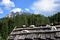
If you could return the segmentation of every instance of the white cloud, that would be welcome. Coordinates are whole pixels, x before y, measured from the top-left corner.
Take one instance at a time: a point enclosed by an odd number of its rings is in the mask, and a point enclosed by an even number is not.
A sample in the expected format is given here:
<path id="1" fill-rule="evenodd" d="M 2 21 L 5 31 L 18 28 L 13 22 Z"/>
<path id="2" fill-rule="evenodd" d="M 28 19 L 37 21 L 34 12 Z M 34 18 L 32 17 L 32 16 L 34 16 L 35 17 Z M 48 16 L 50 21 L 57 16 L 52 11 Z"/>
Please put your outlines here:
<path id="1" fill-rule="evenodd" d="M 4 5 L 5 7 L 6 8 L 15 7 L 15 6 L 14 2 L 13 2 L 9 0 L 2 0 L 1 5 Z"/>
<path id="2" fill-rule="evenodd" d="M 28 8 L 24 8 L 26 9 L 24 10 L 29 12 L 30 10 Z"/>
<path id="3" fill-rule="evenodd" d="M 20 8 L 15 8 L 9 12 L 14 12 L 14 13 L 18 12 L 22 12 L 23 10 Z"/>
<path id="4" fill-rule="evenodd" d="M 54 11 L 58 8 L 59 10 L 60 1 L 58 0 L 39 0 L 35 2 L 31 5 L 30 9 L 31 8 L 35 13 L 48 12 Z M 59 2 L 59 3 L 58 4 L 58 2 Z"/>
<path id="5" fill-rule="evenodd" d="M 3 11 L 0 7 L 0 14 L 4 13 L 3 12 Z"/>

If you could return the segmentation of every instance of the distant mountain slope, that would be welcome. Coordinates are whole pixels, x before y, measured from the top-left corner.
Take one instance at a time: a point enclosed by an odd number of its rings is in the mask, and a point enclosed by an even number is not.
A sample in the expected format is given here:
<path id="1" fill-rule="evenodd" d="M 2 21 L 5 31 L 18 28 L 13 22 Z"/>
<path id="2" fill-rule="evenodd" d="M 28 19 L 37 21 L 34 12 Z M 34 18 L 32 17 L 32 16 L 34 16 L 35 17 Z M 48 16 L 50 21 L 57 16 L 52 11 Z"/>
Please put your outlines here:
<path id="1" fill-rule="evenodd" d="M 14 13 L 13 11 L 9 13 L 6 17 L 13 17 L 17 15 L 18 14 L 20 15 L 24 12 L 20 11 L 22 12 L 18 12 Z"/>
<path id="2" fill-rule="evenodd" d="M 17 15 L 31 15 L 31 13 L 27 12 L 19 11 L 21 12 L 16 12 L 14 13 L 13 11 L 9 13 L 6 17 L 10 17 L 8 18 L 13 17 Z"/>

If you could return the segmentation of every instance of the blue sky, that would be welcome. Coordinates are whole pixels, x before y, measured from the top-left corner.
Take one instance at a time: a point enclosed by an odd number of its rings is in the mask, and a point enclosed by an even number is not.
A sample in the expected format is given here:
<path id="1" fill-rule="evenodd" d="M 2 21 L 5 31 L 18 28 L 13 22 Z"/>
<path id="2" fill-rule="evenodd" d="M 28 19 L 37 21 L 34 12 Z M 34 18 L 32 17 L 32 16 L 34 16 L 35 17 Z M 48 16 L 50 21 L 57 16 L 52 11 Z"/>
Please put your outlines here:
<path id="1" fill-rule="evenodd" d="M 16 12 L 17 11 L 26 11 L 31 12 L 37 14 L 44 14 L 42 15 L 48 16 L 52 15 L 58 12 L 60 12 L 60 0 L 0 0 L 0 18 L 4 17 L 12 11 Z"/>

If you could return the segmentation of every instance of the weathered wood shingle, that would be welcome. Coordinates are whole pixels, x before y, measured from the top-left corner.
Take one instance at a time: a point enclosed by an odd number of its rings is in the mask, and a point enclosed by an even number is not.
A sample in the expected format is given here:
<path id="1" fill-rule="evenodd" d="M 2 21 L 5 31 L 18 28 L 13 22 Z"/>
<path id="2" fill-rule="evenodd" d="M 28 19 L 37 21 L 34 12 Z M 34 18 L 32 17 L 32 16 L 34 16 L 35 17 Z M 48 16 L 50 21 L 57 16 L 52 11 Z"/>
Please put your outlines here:
<path id="1" fill-rule="evenodd" d="M 8 40 L 25 40 L 27 38 L 35 40 L 41 39 L 42 40 L 42 39 L 47 40 L 47 39 L 50 40 L 48 39 L 56 40 L 60 40 L 60 29 L 59 31 L 57 26 L 57 30 L 52 30 L 51 31 L 52 27 L 37 27 L 35 28 L 15 28 L 11 33 L 8 38 Z M 60 28 L 60 27 L 59 26 L 59 28 Z M 27 31 L 24 31 L 25 30 Z"/>

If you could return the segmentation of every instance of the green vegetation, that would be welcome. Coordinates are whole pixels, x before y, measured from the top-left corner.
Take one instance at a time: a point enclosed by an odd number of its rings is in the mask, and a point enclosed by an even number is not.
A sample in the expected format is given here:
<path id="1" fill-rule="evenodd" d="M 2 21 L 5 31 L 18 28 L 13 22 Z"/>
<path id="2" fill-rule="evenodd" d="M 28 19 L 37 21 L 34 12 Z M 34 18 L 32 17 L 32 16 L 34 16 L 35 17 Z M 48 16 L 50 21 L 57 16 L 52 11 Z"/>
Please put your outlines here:
<path id="1" fill-rule="evenodd" d="M 27 13 L 26 15 L 26 13 L 21 15 L 17 14 L 16 16 L 12 17 L 8 18 L 10 17 L 7 17 L 0 19 L 0 40 L 7 40 L 8 35 L 9 35 L 15 26 L 20 27 L 22 27 L 22 25 L 27 25 L 28 26 L 34 24 L 32 25 L 38 26 L 47 24 L 54 23 L 60 23 L 60 13 L 58 11 L 58 13 L 50 17 L 45 17 L 44 15 L 38 14 L 31 14 Z"/>
<path id="2" fill-rule="evenodd" d="M 50 21 L 50 23 L 59 24 L 60 24 L 60 12 L 56 13 L 55 15 L 48 17 Z"/>

